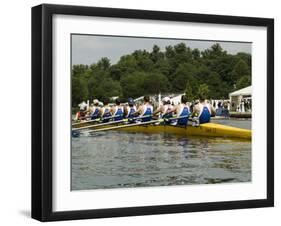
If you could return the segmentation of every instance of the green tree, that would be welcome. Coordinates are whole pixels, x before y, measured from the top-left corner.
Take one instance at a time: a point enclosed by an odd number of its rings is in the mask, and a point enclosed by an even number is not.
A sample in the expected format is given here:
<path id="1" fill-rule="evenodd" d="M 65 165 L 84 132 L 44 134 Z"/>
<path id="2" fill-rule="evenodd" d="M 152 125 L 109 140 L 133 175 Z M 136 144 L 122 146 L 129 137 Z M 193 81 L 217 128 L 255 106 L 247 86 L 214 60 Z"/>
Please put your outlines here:
<path id="1" fill-rule="evenodd" d="M 233 79 L 236 81 L 242 77 L 242 76 L 249 75 L 250 73 L 249 67 L 244 60 L 240 59 L 236 65 L 234 67 L 232 73 Z"/>
<path id="2" fill-rule="evenodd" d="M 169 45 L 170 46 L 166 46 L 165 56 L 169 59 L 170 59 L 174 58 L 175 54 L 175 52 L 173 46 Z"/>
<path id="3" fill-rule="evenodd" d="M 121 91 L 121 87 L 119 81 L 115 81 L 108 77 L 101 79 L 101 82 L 97 83 L 94 83 L 94 82 L 94 80 L 90 82 L 93 82 L 94 84 L 91 87 L 89 96 L 91 97 L 88 99 L 99 98 L 97 99 L 102 99 L 111 97 L 116 96 L 120 96 L 122 92 Z"/>
<path id="4" fill-rule="evenodd" d="M 251 77 L 247 75 L 243 76 L 237 81 L 237 83 L 236 88 L 239 89 L 241 89 L 251 85 Z"/>
<path id="5" fill-rule="evenodd" d="M 193 60 L 198 61 L 200 58 L 200 53 L 199 49 L 196 48 L 192 50 L 192 56 Z"/>
<path id="6" fill-rule="evenodd" d="M 86 65 L 80 64 L 78 65 L 73 65 L 72 70 L 72 76 L 78 76 L 85 73 L 88 69 L 88 66 Z"/>
<path id="7" fill-rule="evenodd" d="M 89 99 L 117 96 L 126 98 L 131 97 L 138 97 L 147 94 L 155 94 L 159 92 L 181 93 L 185 92 L 189 99 L 197 99 L 199 94 L 203 93 L 213 98 L 227 98 L 229 93 L 238 88 L 242 88 L 251 84 L 251 54 L 245 53 L 229 54 L 217 43 L 202 51 L 198 49 L 191 49 L 184 43 L 177 43 L 179 44 L 166 46 L 164 51 L 161 51 L 159 46 L 154 45 L 151 51 L 143 50 L 136 50 L 130 54 L 121 56 L 119 61 L 115 64 L 111 64 L 109 58 L 105 57 L 90 65 L 73 65 L 72 70 L 72 105 L 77 106 L 81 101 Z"/>
<path id="8" fill-rule="evenodd" d="M 137 62 L 134 56 L 132 55 L 123 55 L 125 56 L 121 56 L 121 57 L 118 63 L 117 62 L 117 67 L 119 68 L 121 72 L 121 76 L 126 75 L 124 74 L 132 73 L 136 71 L 137 71 Z"/>
<path id="9" fill-rule="evenodd" d="M 215 43 L 217 44 L 212 45 L 210 49 L 205 49 L 207 50 L 202 51 L 202 56 L 205 58 L 214 59 L 218 57 L 225 56 L 227 54 L 225 50 L 224 52 L 222 48 L 220 45 L 221 44 Z"/>
<path id="10" fill-rule="evenodd" d="M 151 70 L 153 66 L 153 61 L 151 60 L 149 52 L 148 52 L 145 50 L 136 50 L 138 51 L 134 51 L 133 55 L 136 61 L 137 65 L 137 70 L 146 71 L 151 71 Z"/>
<path id="11" fill-rule="evenodd" d="M 186 85 L 185 94 L 187 97 L 189 101 L 193 101 L 196 97 L 194 96 L 194 92 L 190 83 L 188 82 Z"/>
<path id="12" fill-rule="evenodd" d="M 154 62 L 152 63 L 156 63 L 161 60 L 164 59 L 164 54 L 160 51 L 160 47 L 156 45 L 154 45 L 153 48 L 152 52 L 150 54 L 150 59 Z"/>
<path id="13" fill-rule="evenodd" d="M 97 64 L 98 67 L 103 70 L 108 70 L 110 66 L 110 60 L 106 57 L 104 57 L 100 59 Z"/>
<path id="14" fill-rule="evenodd" d="M 137 71 L 135 73 L 129 74 L 126 75 L 121 78 L 120 83 L 122 89 L 123 97 L 127 98 L 130 97 L 136 98 L 137 97 L 144 95 L 145 90 L 144 89 L 143 84 L 146 73 Z"/>
<path id="15" fill-rule="evenodd" d="M 82 78 L 77 76 L 73 76 L 72 79 L 72 106 L 75 106 L 75 108 L 78 104 L 87 99 L 88 95 L 87 82 Z"/>
<path id="16" fill-rule="evenodd" d="M 113 65 L 112 65 L 109 70 L 110 76 L 113 80 L 115 80 L 119 81 L 121 77 L 124 73 L 122 70 L 122 68 L 117 64 Z"/>
<path id="17" fill-rule="evenodd" d="M 201 84 L 199 85 L 197 94 L 200 98 L 200 96 L 204 96 L 204 97 L 208 98 L 209 93 L 209 89 L 208 85 L 204 83 L 205 84 Z"/>
<path id="18" fill-rule="evenodd" d="M 167 60 L 165 59 L 161 59 L 159 60 L 155 63 L 153 67 L 153 71 L 156 71 L 164 75 L 168 78 L 168 77 L 170 74 L 170 66 Z"/>
<path id="19" fill-rule="evenodd" d="M 173 91 L 177 92 L 181 92 L 184 91 L 188 82 L 194 87 L 198 86 L 196 84 L 197 82 L 194 76 L 197 72 L 195 67 L 191 64 L 187 63 L 184 63 L 180 65 L 179 66 L 174 74 L 172 78 L 172 82 Z"/>
<path id="20" fill-rule="evenodd" d="M 161 74 L 156 72 L 151 72 L 153 73 L 148 73 L 145 77 L 143 83 L 143 89 L 144 89 L 146 94 L 156 94 L 160 92 L 164 93 L 167 92 L 168 88 L 168 80 L 165 76 Z"/>

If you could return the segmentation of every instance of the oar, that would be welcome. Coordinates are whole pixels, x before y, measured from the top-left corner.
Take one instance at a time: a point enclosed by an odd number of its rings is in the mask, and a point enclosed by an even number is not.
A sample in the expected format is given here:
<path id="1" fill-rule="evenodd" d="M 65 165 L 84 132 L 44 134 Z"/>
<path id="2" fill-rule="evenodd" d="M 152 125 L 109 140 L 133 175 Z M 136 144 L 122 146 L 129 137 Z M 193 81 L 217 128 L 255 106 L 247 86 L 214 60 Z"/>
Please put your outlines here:
<path id="1" fill-rule="evenodd" d="M 150 124 L 158 122 L 164 122 L 164 119 L 160 119 L 156 120 L 152 120 L 147 122 L 140 123 L 128 124 L 124 125 L 116 126 L 106 128 L 96 129 L 89 132 L 98 132 L 110 130 L 113 130 L 121 128 L 131 127 L 135 126 L 144 125 Z"/>
<path id="2" fill-rule="evenodd" d="M 127 122 L 131 120 L 135 120 L 145 118 L 150 117 L 152 116 L 149 115 L 145 116 L 131 118 L 128 118 L 116 121 L 106 122 L 108 123 L 103 123 L 92 125 L 76 128 L 73 128 L 72 131 L 82 130 L 84 129 L 98 127 L 106 125 L 116 124 L 119 123 Z"/>
<path id="3" fill-rule="evenodd" d="M 113 116 L 102 118 L 103 117 L 91 120 L 83 121 L 84 122 L 73 123 L 72 126 L 77 125 L 83 124 L 91 122 L 96 122 L 108 119 L 111 119 L 119 116 L 121 115 L 117 115 Z"/>
<path id="4" fill-rule="evenodd" d="M 163 122 L 171 120 L 169 119 L 156 119 L 158 120 L 153 120 L 146 122 L 130 124 L 123 125 L 111 127 L 106 128 L 96 129 L 89 132 L 98 132 L 110 130 L 114 130 L 116 129 L 129 127 L 145 125 L 154 123 L 159 122 Z M 186 118 L 189 116 L 180 116 L 182 117 L 174 118 L 173 119 L 173 120 L 177 119 Z"/>

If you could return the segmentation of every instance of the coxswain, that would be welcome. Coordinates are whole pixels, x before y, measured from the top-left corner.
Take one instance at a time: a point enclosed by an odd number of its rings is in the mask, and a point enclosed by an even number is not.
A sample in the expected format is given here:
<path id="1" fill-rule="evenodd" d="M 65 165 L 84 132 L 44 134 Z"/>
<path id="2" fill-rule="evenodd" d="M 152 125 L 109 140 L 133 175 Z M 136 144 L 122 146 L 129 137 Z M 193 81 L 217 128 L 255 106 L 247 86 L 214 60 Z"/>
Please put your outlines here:
<path id="1" fill-rule="evenodd" d="M 111 114 L 113 118 L 114 121 L 119 121 L 123 119 L 124 115 L 124 108 L 125 107 L 121 106 L 121 103 L 119 98 L 118 97 L 115 101 L 115 103 L 116 105 L 111 108 Z"/>
<path id="2" fill-rule="evenodd" d="M 136 115 L 138 114 L 141 118 L 141 122 L 146 122 L 151 120 L 152 119 L 153 111 L 153 107 L 150 102 L 150 97 L 148 96 L 144 96 L 144 102 L 143 104 L 139 106 L 138 110 L 133 114 Z"/>
<path id="3" fill-rule="evenodd" d="M 99 101 L 96 99 L 93 100 L 93 105 L 91 109 L 91 120 L 95 120 L 95 119 L 99 118 L 100 109 L 99 105 Z"/>
<path id="4" fill-rule="evenodd" d="M 162 105 L 159 106 L 158 109 L 152 114 L 156 115 L 160 113 L 162 118 L 167 119 L 169 119 L 173 117 L 173 112 L 174 108 L 171 104 L 171 101 L 169 97 L 164 97 L 162 101 Z"/>
<path id="5" fill-rule="evenodd" d="M 80 110 L 77 112 L 75 117 L 74 120 L 77 121 L 85 120 L 88 112 L 87 110 L 87 106 L 80 106 Z"/>
<path id="6" fill-rule="evenodd" d="M 181 126 L 186 126 L 188 123 L 188 118 L 191 113 L 190 110 L 190 108 L 187 102 L 188 102 L 188 99 L 186 95 L 182 95 L 181 98 L 181 103 L 174 107 L 175 108 L 171 111 L 169 111 L 169 113 L 173 113 L 172 112 L 176 114 L 176 118 L 178 118 L 175 123 L 174 123 L 172 119 L 173 124 Z"/>
<path id="7" fill-rule="evenodd" d="M 205 95 L 200 95 L 199 98 L 199 103 L 195 105 L 194 104 L 192 116 L 197 116 L 199 120 L 199 123 L 202 124 L 210 122 L 211 116 L 215 116 L 216 113 L 214 108 L 211 104 L 207 102 Z"/>
<path id="8" fill-rule="evenodd" d="M 100 112 L 99 116 L 104 119 L 103 120 L 102 122 L 104 123 L 108 122 L 111 118 L 111 116 L 112 116 L 110 111 L 111 109 L 109 105 L 109 99 L 107 98 L 105 98 L 103 102 L 103 106 L 100 110 Z"/>

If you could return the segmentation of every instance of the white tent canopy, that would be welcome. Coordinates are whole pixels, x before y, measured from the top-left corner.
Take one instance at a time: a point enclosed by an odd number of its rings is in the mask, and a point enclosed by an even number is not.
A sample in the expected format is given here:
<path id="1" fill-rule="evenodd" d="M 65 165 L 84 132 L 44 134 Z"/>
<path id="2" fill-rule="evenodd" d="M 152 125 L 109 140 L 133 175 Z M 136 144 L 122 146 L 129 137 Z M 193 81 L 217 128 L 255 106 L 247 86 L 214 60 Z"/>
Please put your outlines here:
<path id="1" fill-rule="evenodd" d="M 232 96 L 243 96 L 252 95 L 252 86 L 247 86 L 249 87 L 246 87 L 242 89 L 235 91 L 229 94 L 230 98 Z"/>
<path id="2" fill-rule="evenodd" d="M 251 111 L 251 104 L 252 90 L 252 86 L 249 86 L 244 88 L 233 92 L 229 94 L 231 106 L 231 110 L 234 111 L 244 112 L 247 111 Z M 245 104 L 247 106 L 247 110 L 245 107 Z"/>

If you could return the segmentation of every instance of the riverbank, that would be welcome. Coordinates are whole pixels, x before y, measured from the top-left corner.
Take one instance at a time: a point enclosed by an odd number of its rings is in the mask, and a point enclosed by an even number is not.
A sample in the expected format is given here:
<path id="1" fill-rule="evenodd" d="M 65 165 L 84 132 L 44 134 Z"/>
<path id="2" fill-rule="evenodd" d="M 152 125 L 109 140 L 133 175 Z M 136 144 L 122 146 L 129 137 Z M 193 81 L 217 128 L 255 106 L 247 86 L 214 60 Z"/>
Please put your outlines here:
<path id="1" fill-rule="evenodd" d="M 231 118 L 252 118 L 252 116 L 251 112 L 230 112 L 229 114 Z"/>

